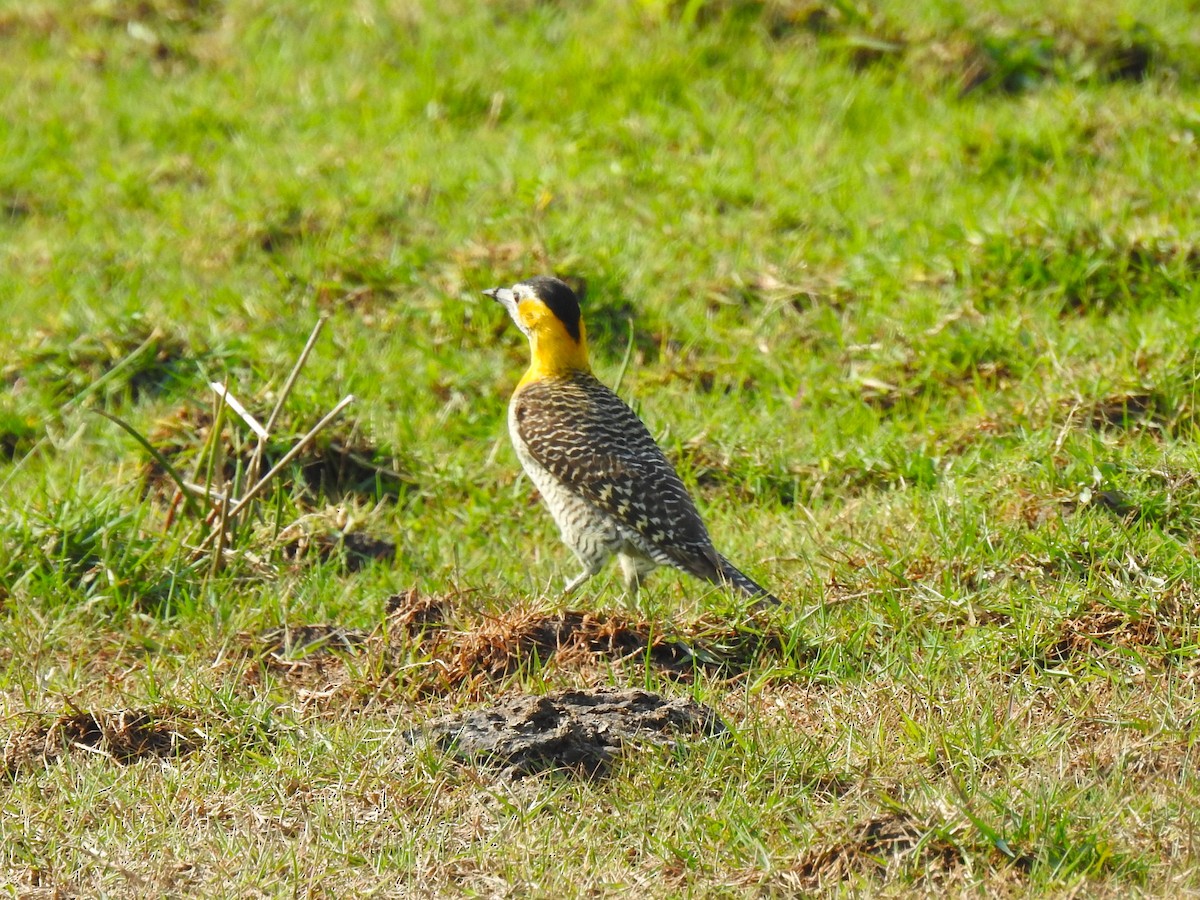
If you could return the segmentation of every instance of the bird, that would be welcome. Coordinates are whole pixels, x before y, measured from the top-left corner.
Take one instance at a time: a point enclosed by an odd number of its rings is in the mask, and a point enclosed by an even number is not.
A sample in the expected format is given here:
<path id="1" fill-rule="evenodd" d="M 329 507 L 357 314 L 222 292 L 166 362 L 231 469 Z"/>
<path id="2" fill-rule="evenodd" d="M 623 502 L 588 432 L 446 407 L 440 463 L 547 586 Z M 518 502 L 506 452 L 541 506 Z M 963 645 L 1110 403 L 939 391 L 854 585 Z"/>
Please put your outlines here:
<path id="1" fill-rule="evenodd" d="M 578 298 L 570 286 L 554 276 L 535 275 L 506 288 L 492 288 L 482 293 L 501 304 L 529 341 L 531 362 L 510 398 L 507 423 L 516 454 L 560 530 L 563 542 L 573 551 L 583 568 L 562 590 L 565 597 L 598 572 L 613 555 L 617 557 L 626 594 L 633 600 L 645 577 L 659 566 L 670 566 L 753 599 L 757 606 L 776 605 L 781 601 L 718 553 L 686 487 L 637 414 L 591 372 L 585 327 Z"/>

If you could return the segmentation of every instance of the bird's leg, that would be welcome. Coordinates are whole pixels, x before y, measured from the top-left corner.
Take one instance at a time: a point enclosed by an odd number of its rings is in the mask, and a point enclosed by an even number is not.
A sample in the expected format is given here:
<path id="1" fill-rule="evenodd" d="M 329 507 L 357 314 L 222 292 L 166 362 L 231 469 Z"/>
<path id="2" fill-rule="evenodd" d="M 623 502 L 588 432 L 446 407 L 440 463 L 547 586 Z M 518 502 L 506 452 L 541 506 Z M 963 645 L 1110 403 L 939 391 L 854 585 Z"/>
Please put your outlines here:
<path id="1" fill-rule="evenodd" d="M 621 551 L 618 555 L 618 560 L 627 597 L 629 601 L 635 601 L 640 587 L 644 579 L 656 566 L 644 557 Z"/>
<path id="2" fill-rule="evenodd" d="M 620 560 L 620 579 L 625 587 L 625 598 L 631 601 L 637 600 L 637 589 L 642 587 L 642 575 L 629 557 L 623 556 Z"/>
<path id="3" fill-rule="evenodd" d="M 573 592 L 583 583 L 593 576 L 594 572 L 586 568 L 567 583 L 563 590 L 563 596 L 569 595 Z"/>
<path id="4" fill-rule="evenodd" d="M 581 572 L 567 583 L 563 590 L 563 596 L 569 595 L 582 584 L 596 574 L 602 569 L 609 558 L 609 554 L 603 551 L 597 552 L 595 547 L 590 545 L 586 541 L 572 547 L 583 568 Z"/>

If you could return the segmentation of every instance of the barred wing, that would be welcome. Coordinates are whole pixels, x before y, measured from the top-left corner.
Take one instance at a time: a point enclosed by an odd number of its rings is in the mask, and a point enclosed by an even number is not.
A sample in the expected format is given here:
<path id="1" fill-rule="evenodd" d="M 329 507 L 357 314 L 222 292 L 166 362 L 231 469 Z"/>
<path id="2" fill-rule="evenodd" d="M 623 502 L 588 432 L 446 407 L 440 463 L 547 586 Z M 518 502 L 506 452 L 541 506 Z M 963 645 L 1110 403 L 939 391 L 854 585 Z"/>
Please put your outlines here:
<path id="1" fill-rule="evenodd" d="M 589 374 L 580 374 L 534 382 L 521 389 L 513 400 L 517 432 L 532 457 L 564 485 L 639 535 L 660 562 L 670 563 L 710 581 L 718 580 L 720 562 L 704 525 L 687 490 L 640 419 L 615 393 Z"/>

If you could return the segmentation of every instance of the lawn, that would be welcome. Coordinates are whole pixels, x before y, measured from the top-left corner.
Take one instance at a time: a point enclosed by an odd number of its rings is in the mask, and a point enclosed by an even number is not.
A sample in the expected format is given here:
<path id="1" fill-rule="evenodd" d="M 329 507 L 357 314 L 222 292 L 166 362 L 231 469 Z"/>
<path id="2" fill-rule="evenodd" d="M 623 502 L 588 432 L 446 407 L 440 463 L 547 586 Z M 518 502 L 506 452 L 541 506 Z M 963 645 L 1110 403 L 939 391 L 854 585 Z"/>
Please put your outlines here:
<path id="1" fill-rule="evenodd" d="M 1200 522 L 1200 21 L 1190 0 L 1073 3 L 730 0 L 268 2 L 264 0 L 0 0 L 0 552 L 0 887 L 11 896 L 656 896 L 934 895 L 1173 896 L 1200 892 L 1200 577 L 1195 558 Z M 613 566 L 567 599 L 559 589 L 577 570 L 509 445 L 505 405 L 528 359 L 523 337 L 481 290 L 552 272 L 579 290 L 597 372 L 638 410 L 694 494 L 719 550 L 788 603 L 764 613 L 678 572 L 660 570 L 631 603 Z M 429 737 L 443 717 L 556 702 L 601 687 L 694 713 L 705 726 L 630 733 L 600 763 L 520 765 Z"/>

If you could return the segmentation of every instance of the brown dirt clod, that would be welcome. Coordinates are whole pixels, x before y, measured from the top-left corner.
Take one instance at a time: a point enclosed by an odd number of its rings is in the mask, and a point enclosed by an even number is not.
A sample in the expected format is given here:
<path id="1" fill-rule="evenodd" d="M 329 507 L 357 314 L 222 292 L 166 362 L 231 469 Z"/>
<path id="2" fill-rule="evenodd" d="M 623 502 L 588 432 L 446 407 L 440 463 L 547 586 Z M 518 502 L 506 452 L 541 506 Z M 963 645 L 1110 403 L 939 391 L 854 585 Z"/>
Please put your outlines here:
<path id="1" fill-rule="evenodd" d="M 864 822 L 841 840 L 814 848 L 802 859 L 797 870 L 803 882 L 812 887 L 845 881 L 858 872 L 888 876 L 903 866 L 918 865 L 947 872 L 957 867 L 962 861 L 961 851 L 950 841 L 936 834 L 933 828 L 902 810 L 876 816 Z"/>
<path id="2" fill-rule="evenodd" d="M 385 626 L 369 632 L 326 624 L 280 626 L 246 639 L 250 649 L 265 653 L 264 665 L 296 684 L 322 683 L 327 687 L 345 686 L 356 667 L 345 665 L 342 656 L 351 652 L 371 658 L 365 667 L 376 673 L 407 670 L 406 682 L 422 696 L 439 696 L 464 688 L 475 694 L 482 684 L 504 679 L 530 666 L 596 674 L 612 665 L 649 666 L 673 678 L 688 679 L 698 670 L 729 674 L 742 672 L 764 653 L 782 653 L 783 637 L 775 631 L 698 623 L 691 629 L 673 633 L 660 632 L 649 623 L 630 620 L 618 614 L 561 611 L 515 610 L 451 625 L 452 606 L 447 596 L 424 596 L 414 588 L 387 598 Z"/>
<path id="3" fill-rule="evenodd" d="M 1160 648 L 1165 638 L 1170 641 L 1171 635 L 1153 615 L 1131 616 L 1119 610 L 1101 606 L 1095 606 L 1085 612 L 1064 622 L 1053 641 L 1044 652 L 1044 662 L 1053 665 L 1065 663 L 1078 658 L 1102 658 L 1122 649 L 1136 651 Z"/>
<path id="4" fill-rule="evenodd" d="M 312 552 L 320 561 L 340 560 L 346 572 L 359 572 L 372 561 L 393 559 L 396 552 L 396 543 L 361 532 L 319 532 L 311 535 L 298 535 L 281 544 L 284 558 L 298 562 Z"/>
<path id="5" fill-rule="evenodd" d="M 1125 394 L 1116 394 L 1096 400 L 1084 405 L 1082 409 L 1086 421 L 1093 429 L 1098 430 L 1127 428 L 1140 423 L 1159 425 L 1165 420 L 1159 407 L 1162 402 L 1153 392 L 1136 392 Z"/>
<path id="6" fill-rule="evenodd" d="M 25 729 L 10 734 L 3 747 L 2 772 L 10 777 L 37 767 L 48 765 L 71 753 L 87 753 L 106 757 L 120 764 L 130 764 L 149 757 L 176 757 L 197 749 L 204 743 L 205 737 L 194 712 L 184 709 L 161 707 L 149 709 L 131 709 L 78 711 L 47 721 L 42 717 Z"/>
<path id="7" fill-rule="evenodd" d="M 448 611 L 443 597 L 421 595 L 414 587 L 403 592 L 392 595 L 385 602 L 385 612 L 388 620 L 398 626 L 407 634 L 413 634 L 424 628 L 444 626 Z"/>
<path id="8" fill-rule="evenodd" d="M 331 625 L 285 625 L 266 631 L 258 639 L 269 654 L 284 655 L 301 653 L 326 652 L 332 650 L 353 650 L 366 639 L 366 635 L 362 632 Z"/>

